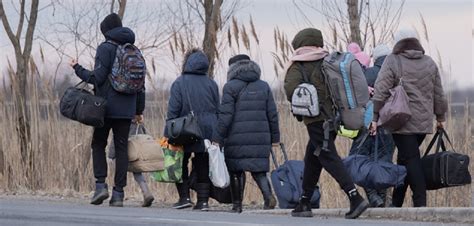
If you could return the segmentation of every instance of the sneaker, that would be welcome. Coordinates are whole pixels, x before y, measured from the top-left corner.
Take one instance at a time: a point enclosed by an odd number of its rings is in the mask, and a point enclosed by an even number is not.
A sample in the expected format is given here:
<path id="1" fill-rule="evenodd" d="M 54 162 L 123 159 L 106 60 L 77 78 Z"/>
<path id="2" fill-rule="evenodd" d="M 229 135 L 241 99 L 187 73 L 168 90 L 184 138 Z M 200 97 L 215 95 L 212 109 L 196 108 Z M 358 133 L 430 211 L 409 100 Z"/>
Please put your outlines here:
<path id="1" fill-rule="evenodd" d="M 230 212 L 235 213 L 242 213 L 243 209 L 242 208 L 242 204 L 240 203 L 234 203 L 232 208 Z"/>
<path id="2" fill-rule="evenodd" d="M 172 208 L 175 209 L 183 209 L 188 208 L 193 206 L 193 204 L 190 199 L 191 198 L 182 198 L 184 199 L 180 199 L 177 203 L 173 204 Z"/>
<path id="3" fill-rule="evenodd" d="M 108 188 L 106 183 L 96 183 L 96 188 L 93 196 L 91 200 L 90 204 L 97 205 L 104 203 L 102 202 L 108 198 L 109 198 Z"/>
<path id="4" fill-rule="evenodd" d="M 356 189 L 353 190 L 348 193 L 350 201 L 350 211 L 345 214 L 345 218 L 348 219 L 355 219 L 359 217 L 369 206 L 370 204 L 358 193 Z"/>
<path id="5" fill-rule="evenodd" d="M 209 211 L 209 206 L 207 202 L 196 202 L 198 203 L 194 206 L 193 210 Z"/>
<path id="6" fill-rule="evenodd" d="M 115 188 L 112 192 L 112 196 L 109 202 L 109 206 L 114 207 L 123 207 L 124 192 L 122 191 L 123 192 L 116 191 Z"/>
<path id="7" fill-rule="evenodd" d="M 265 210 L 274 209 L 276 205 L 276 200 L 274 196 L 272 194 L 268 199 L 264 201 L 264 205 L 263 209 Z"/>
<path id="8" fill-rule="evenodd" d="M 312 217 L 313 215 L 311 210 L 311 206 L 309 198 L 305 197 L 302 197 L 299 202 L 295 209 L 291 211 L 291 216 L 296 217 Z"/>

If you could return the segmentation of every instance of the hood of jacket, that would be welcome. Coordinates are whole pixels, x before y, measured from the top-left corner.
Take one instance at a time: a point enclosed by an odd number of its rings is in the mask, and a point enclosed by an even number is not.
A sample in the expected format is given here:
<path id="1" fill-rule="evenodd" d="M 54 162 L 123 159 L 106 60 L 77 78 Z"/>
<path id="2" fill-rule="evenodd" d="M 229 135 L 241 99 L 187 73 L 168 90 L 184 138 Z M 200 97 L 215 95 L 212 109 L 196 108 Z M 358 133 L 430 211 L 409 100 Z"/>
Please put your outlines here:
<path id="1" fill-rule="evenodd" d="M 417 59 L 422 58 L 425 53 L 425 51 L 418 39 L 414 38 L 407 38 L 401 40 L 394 46 L 393 50 L 393 54 L 399 54 L 407 58 L 412 59 Z"/>
<path id="2" fill-rule="evenodd" d="M 310 46 L 323 47 L 324 45 L 323 37 L 321 31 L 317 29 L 313 28 L 306 28 L 297 33 L 294 38 L 292 42 L 292 46 L 295 50 L 301 47 L 306 46 Z"/>
<path id="3" fill-rule="evenodd" d="M 201 51 L 198 51 L 193 53 L 187 58 L 183 68 L 183 74 L 186 73 L 201 75 L 207 75 L 209 67 L 209 61 L 207 56 Z"/>
<path id="4" fill-rule="evenodd" d="M 261 75 L 261 72 L 260 68 L 256 62 L 249 60 L 242 60 L 234 63 L 229 67 L 227 76 L 228 80 L 229 81 L 233 79 L 236 79 L 247 82 L 253 82 L 259 80 Z"/>
<path id="5" fill-rule="evenodd" d="M 353 54 L 354 54 L 358 53 L 362 51 L 360 46 L 356 43 L 353 42 L 351 43 L 347 46 L 347 51 Z"/>
<path id="6" fill-rule="evenodd" d="M 134 44 L 135 42 L 135 36 L 134 32 L 130 29 L 126 27 L 118 27 L 114 28 L 105 33 L 105 38 L 119 43 L 119 44 L 123 44 L 127 43 Z"/>

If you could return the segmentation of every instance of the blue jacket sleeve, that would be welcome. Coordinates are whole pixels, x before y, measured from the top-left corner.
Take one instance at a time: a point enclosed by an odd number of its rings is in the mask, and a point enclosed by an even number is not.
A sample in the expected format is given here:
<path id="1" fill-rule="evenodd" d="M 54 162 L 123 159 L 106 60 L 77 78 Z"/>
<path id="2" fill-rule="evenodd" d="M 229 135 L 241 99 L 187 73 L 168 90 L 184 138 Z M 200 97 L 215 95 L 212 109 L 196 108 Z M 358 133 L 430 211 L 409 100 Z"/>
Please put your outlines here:
<path id="1" fill-rule="evenodd" d="M 100 86 L 104 84 L 110 72 L 113 61 L 112 56 L 113 50 L 108 47 L 109 43 L 102 43 L 97 49 L 95 59 L 94 71 L 87 70 L 77 63 L 74 68 L 76 75 L 84 81 L 93 84 L 94 80 L 90 80 L 91 76 L 94 76 L 94 78 L 98 86 Z"/>
<path id="2" fill-rule="evenodd" d="M 172 85 L 170 91 L 170 97 L 168 103 L 168 107 L 167 116 L 166 120 L 169 120 L 174 119 L 180 117 L 180 115 L 182 108 L 182 96 L 178 81 L 175 81 Z M 165 137 L 168 137 L 166 125 L 165 128 L 165 132 L 164 130 Z"/>
<path id="3" fill-rule="evenodd" d="M 268 86 L 268 90 L 267 109 L 267 117 L 269 121 L 270 130 L 271 134 L 271 139 L 272 143 L 279 143 L 280 141 L 279 121 L 278 116 L 277 108 L 275 103 L 271 89 Z"/>
<path id="4" fill-rule="evenodd" d="M 223 93 L 221 105 L 219 107 L 218 119 L 217 128 L 217 132 L 218 133 L 214 134 L 213 141 L 215 141 L 222 145 L 224 141 L 228 134 L 228 130 L 232 123 L 235 111 L 235 99 L 234 94 L 229 84 L 226 84 L 223 89 Z"/>
<path id="5" fill-rule="evenodd" d="M 140 91 L 142 92 L 137 93 L 137 98 L 136 111 L 136 115 L 142 115 L 144 111 L 145 107 L 145 99 L 146 101 L 145 91 Z"/>

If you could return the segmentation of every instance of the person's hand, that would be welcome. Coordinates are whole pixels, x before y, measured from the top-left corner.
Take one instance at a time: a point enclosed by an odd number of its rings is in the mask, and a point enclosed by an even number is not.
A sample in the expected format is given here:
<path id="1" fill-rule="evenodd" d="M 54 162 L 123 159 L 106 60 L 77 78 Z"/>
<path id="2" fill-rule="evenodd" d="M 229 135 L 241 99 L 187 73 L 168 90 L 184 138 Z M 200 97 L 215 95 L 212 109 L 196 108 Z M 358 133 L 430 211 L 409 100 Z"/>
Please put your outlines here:
<path id="1" fill-rule="evenodd" d="M 73 67 L 77 64 L 78 64 L 78 63 L 77 59 L 72 59 L 70 62 L 70 66 Z"/>
<path id="2" fill-rule="evenodd" d="M 280 143 L 273 143 L 272 146 L 274 148 L 278 148 L 280 145 Z"/>
<path id="3" fill-rule="evenodd" d="M 372 121 L 369 128 L 369 133 L 371 136 L 375 136 L 377 132 L 377 122 Z"/>
<path id="4" fill-rule="evenodd" d="M 135 115 L 135 120 L 134 118 L 135 123 L 140 124 L 142 124 L 144 119 L 143 115 Z"/>
<path id="5" fill-rule="evenodd" d="M 368 91 L 371 98 L 374 94 L 375 89 L 369 86 L 368 89 Z"/>
<path id="6" fill-rule="evenodd" d="M 443 129 L 444 128 L 443 123 L 443 122 L 438 121 L 436 126 L 438 130 L 439 129 Z"/>

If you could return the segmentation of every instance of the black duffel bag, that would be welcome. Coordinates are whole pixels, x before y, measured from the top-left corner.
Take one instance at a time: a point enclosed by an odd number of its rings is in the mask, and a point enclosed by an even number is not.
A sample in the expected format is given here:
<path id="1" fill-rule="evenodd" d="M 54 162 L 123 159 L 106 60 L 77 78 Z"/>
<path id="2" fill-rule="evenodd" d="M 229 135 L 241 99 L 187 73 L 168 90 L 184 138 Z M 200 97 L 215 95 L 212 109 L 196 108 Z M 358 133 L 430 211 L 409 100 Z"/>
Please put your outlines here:
<path id="1" fill-rule="evenodd" d="M 422 165 L 426 182 L 427 190 L 434 190 L 447 187 L 451 187 L 465 185 L 471 183 L 471 176 L 469 172 L 469 163 L 470 159 L 467 155 L 456 153 L 450 140 L 445 130 L 441 128 L 436 133 L 430 143 L 422 159 Z M 444 142 L 443 137 L 447 140 L 453 151 L 447 151 Z M 437 144 L 435 153 L 428 155 L 428 154 L 436 142 Z"/>
<path id="2" fill-rule="evenodd" d="M 188 104 L 190 108 L 190 113 L 185 116 L 173 119 L 167 120 L 166 124 L 166 128 L 168 136 L 168 143 L 174 145 L 188 145 L 196 143 L 202 139 L 202 133 L 197 118 L 194 114 L 192 104 L 190 100 L 189 94 L 186 89 L 185 80 L 184 81 L 185 76 L 183 74 L 183 80 L 181 88 L 185 94 Z"/>
<path id="3" fill-rule="evenodd" d="M 93 93 L 86 89 L 87 84 L 85 82 L 81 82 L 73 87 L 68 88 L 65 92 L 60 101 L 60 110 L 61 114 L 67 118 L 74 120 L 87 125 L 99 128 L 104 126 L 104 120 L 106 109 L 106 102 L 105 98 L 98 96 L 94 95 Z"/>

